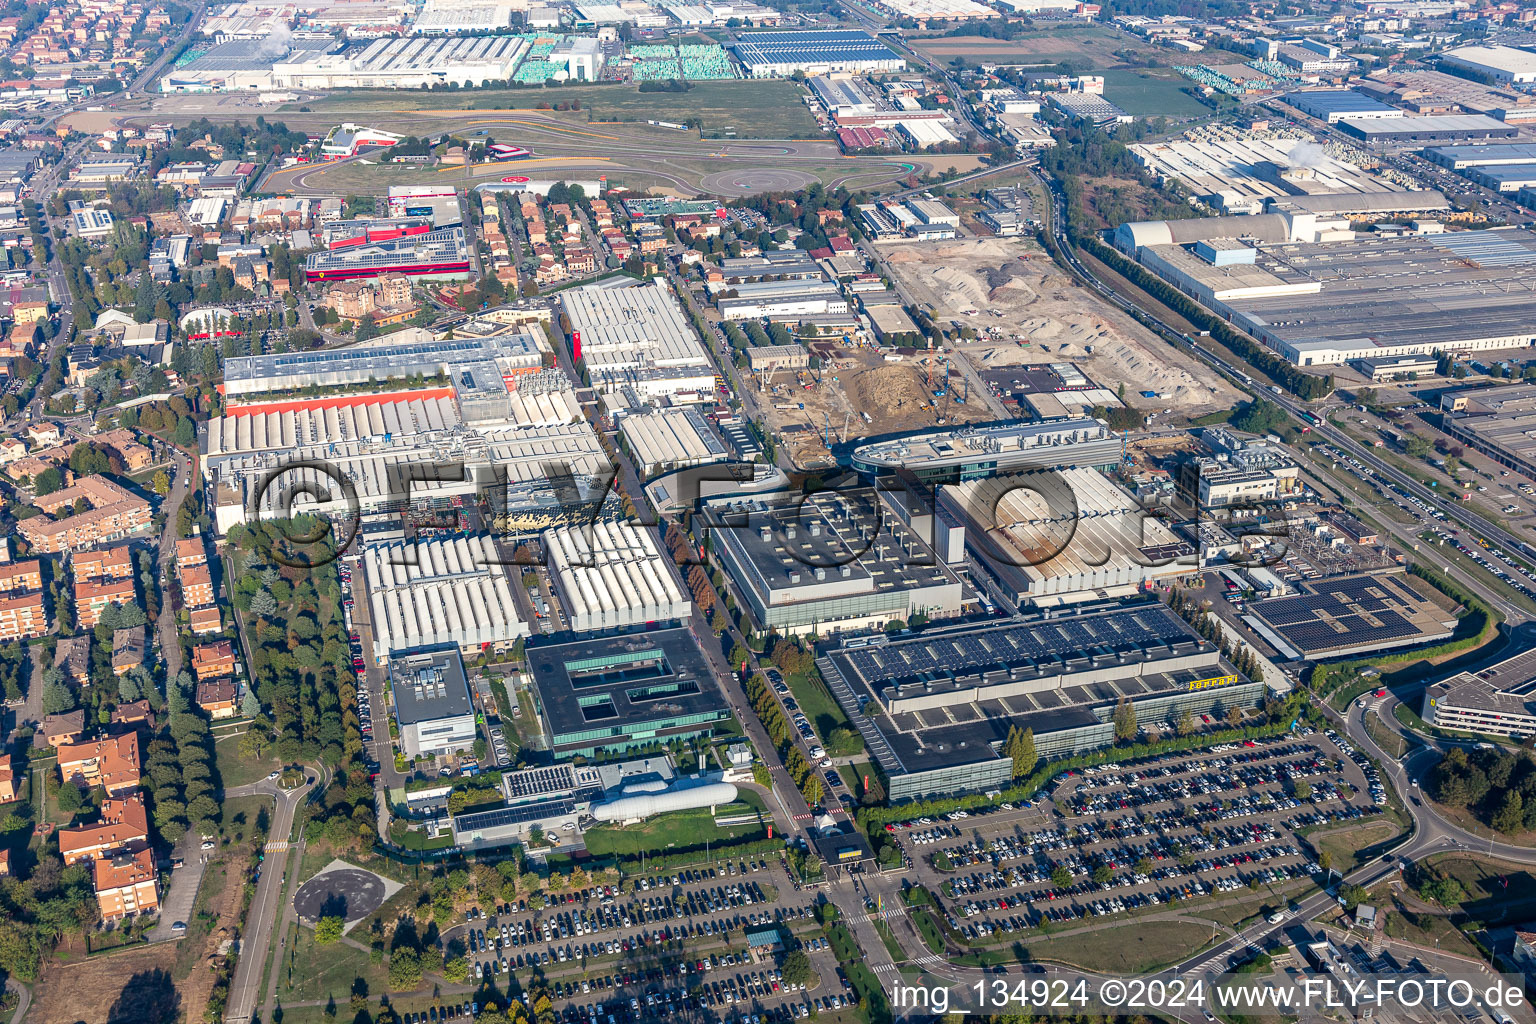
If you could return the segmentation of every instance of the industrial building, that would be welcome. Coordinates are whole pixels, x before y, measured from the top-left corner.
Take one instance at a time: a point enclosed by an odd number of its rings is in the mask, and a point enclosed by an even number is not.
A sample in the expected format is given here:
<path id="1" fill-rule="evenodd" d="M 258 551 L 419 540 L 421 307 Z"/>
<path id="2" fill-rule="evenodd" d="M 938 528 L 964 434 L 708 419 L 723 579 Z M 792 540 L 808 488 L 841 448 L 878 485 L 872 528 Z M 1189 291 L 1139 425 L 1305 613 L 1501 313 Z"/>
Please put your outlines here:
<path id="1" fill-rule="evenodd" d="M 1462 672 L 1426 687 L 1421 712 L 1424 721 L 1437 728 L 1493 736 L 1523 739 L 1536 734 L 1536 652 L 1527 650 L 1479 672 Z"/>
<path id="2" fill-rule="evenodd" d="M 348 88 L 380 88 L 413 89 L 482 86 L 490 82 L 508 81 L 531 47 L 529 40 L 519 35 L 470 35 L 449 37 L 389 37 L 355 43 L 336 53 L 308 51 L 292 55 L 271 65 L 272 86 L 279 89 L 326 90 Z"/>
<path id="3" fill-rule="evenodd" d="M 1400 108 L 1391 106 L 1353 90 L 1334 90 L 1302 91 L 1286 95 L 1285 102 L 1309 116 L 1333 125 L 1346 118 L 1354 120 L 1368 120 L 1404 117 L 1404 111 Z"/>
<path id="4" fill-rule="evenodd" d="M 249 91 L 264 92 L 273 89 L 273 67 L 276 62 L 300 62 L 319 58 L 337 45 L 335 39 L 328 35 L 285 33 L 280 39 L 269 35 L 263 38 L 229 38 L 203 50 L 184 63 L 174 65 L 161 76 L 158 87 L 161 93 L 195 93 Z"/>
<path id="5" fill-rule="evenodd" d="M 586 637 L 564 642 L 528 644 L 526 658 L 542 714 L 549 749 L 556 759 L 609 756 L 661 746 L 673 741 L 711 736 L 731 718 L 730 706 L 723 697 L 708 660 L 688 627 L 677 627 L 609 637 Z"/>
<path id="6" fill-rule="evenodd" d="M 305 259 L 305 275 L 308 282 L 337 281 L 399 274 L 413 280 L 430 277 L 436 280 L 465 280 L 473 275 L 474 258 L 463 229 L 457 226 L 449 228 L 311 253 Z"/>
<path id="7" fill-rule="evenodd" d="M 1217 646 L 1199 637 L 1186 623 L 1161 603 L 1149 602 L 1101 612 L 932 627 L 911 638 L 855 637 L 822 652 L 816 663 L 831 690 L 877 760 L 890 801 L 1004 788 L 1012 781 L 1012 761 L 1000 751 L 1012 727 L 1032 729 L 1038 756 L 1049 758 L 1085 752 L 1114 743 L 1113 713 L 1117 702 L 1129 701 L 1142 727 L 1172 725 L 1183 713 L 1223 715 L 1227 709 L 1253 707 L 1263 696 L 1264 684 L 1247 679 L 1224 661 Z"/>
<path id="8" fill-rule="evenodd" d="M 811 76 L 842 73 L 896 72 L 905 69 L 906 61 L 868 33 L 856 30 L 812 30 L 808 31 L 777 31 L 740 33 L 730 49 L 750 78 L 787 77 L 800 70 Z"/>
<path id="9" fill-rule="evenodd" d="M 835 282 L 796 280 L 758 281 L 730 286 L 727 295 L 718 298 L 716 304 L 723 319 L 735 321 L 754 319 L 796 319 L 803 316 L 846 313 L 850 310 L 849 302 Z"/>
<path id="10" fill-rule="evenodd" d="M 561 302 L 571 324 L 573 356 L 585 365 L 591 384 L 602 393 L 629 388 L 645 398 L 670 397 L 679 401 L 702 400 L 714 392 L 716 383 L 714 368 L 688 317 L 664 282 L 623 288 L 572 288 L 561 293 Z"/>
<path id="11" fill-rule="evenodd" d="M 694 407 L 656 410 L 627 415 L 620 420 L 619 430 L 636 466 L 645 478 L 688 467 L 724 461 L 731 456 L 726 444 L 705 416 Z"/>
<path id="12" fill-rule="evenodd" d="M 616 630 L 689 618 L 692 605 L 682 592 L 672 569 L 665 564 L 653 530 L 628 521 L 602 520 L 576 527 L 563 526 L 546 532 L 542 538 L 550 571 L 561 596 L 569 629 L 579 633 Z"/>
<path id="13" fill-rule="evenodd" d="M 1529 124 L 1536 120 L 1536 98 L 1519 88 L 1492 86 L 1442 72 L 1394 67 L 1374 71 L 1366 78 L 1354 83 L 1355 88 L 1417 114 L 1437 114 L 1459 112 L 1484 114 L 1502 121 Z"/>
<path id="14" fill-rule="evenodd" d="M 1386 357 L 1367 357 L 1354 360 L 1351 365 L 1375 382 L 1387 382 L 1402 379 L 1412 379 L 1434 376 L 1437 372 L 1438 360 L 1432 356 L 1403 355 Z"/>
<path id="15" fill-rule="evenodd" d="M 797 497 L 750 498 L 710 503 L 703 512 L 713 557 L 727 576 L 739 605 L 750 613 L 756 629 L 790 635 L 881 628 L 893 620 L 907 621 L 919 613 L 933 620 L 960 614 L 964 591 L 958 578 L 913 529 L 889 514 L 875 488 L 849 488 Z"/>
<path id="16" fill-rule="evenodd" d="M 1431 162 L 1450 169 L 1459 171 L 1471 168 L 1490 167 L 1536 163 L 1536 143 L 1497 143 L 1426 148 L 1422 155 Z"/>
<path id="17" fill-rule="evenodd" d="M 1337 128 L 1348 137 L 1373 146 L 1399 147 L 1482 139 L 1510 139 L 1518 136 L 1518 127 L 1481 114 L 1410 116 L 1397 119 L 1361 119 L 1345 118 L 1337 122 Z"/>
<path id="18" fill-rule="evenodd" d="M 905 469 L 925 483 L 957 482 L 1030 469 L 1083 467 L 1112 468 L 1121 462 L 1124 455 L 1122 440 L 1100 420 L 1085 418 L 932 431 L 861 446 L 852 452 L 852 470 L 869 477 Z"/>
<path id="19" fill-rule="evenodd" d="M 283 391 L 298 391 L 310 386 L 341 387 L 399 378 L 452 376 L 471 364 L 490 362 L 498 373 L 508 378 L 542 369 L 547 342 L 528 334 L 500 334 L 476 338 L 436 339 L 425 329 L 409 329 L 357 345 L 306 352 L 230 357 L 225 362 L 224 392 L 232 397 Z M 561 422 L 569 422 L 580 413 L 572 398 L 561 410 Z"/>
<path id="20" fill-rule="evenodd" d="M 1487 46 L 1475 45 L 1451 49 L 1437 55 L 1442 63 L 1472 71 L 1496 82 L 1507 84 L 1536 84 L 1536 52 L 1526 49 L 1500 45 Z"/>
<path id="21" fill-rule="evenodd" d="M 969 543 L 1012 602 L 1043 607 L 1128 596 L 1162 579 L 1184 576 L 1199 566 L 1195 549 L 1142 507 L 1135 497 L 1095 469 L 1063 469 L 997 476 L 945 485 L 939 489 L 939 507 L 963 523 Z"/>
<path id="22" fill-rule="evenodd" d="M 1286 658 L 1311 661 L 1352 656 L 1448 639 L 1455 631 L 1456 617 L 1414 587 L 1411 577 L 1399 569 L 1302 582 L 1300 594 L 1252 602 L 1244 620 Z"/>
<path id="23" fill-rule="evenodd" d="M 1193 195 L 1231 214 L 1254 214 L 1262 212 L 1268 200 L 1310 195 L 1365 194 L 1405 191 L 1398 185 L 1370 174 L 1354 164 L 1334 156 L 1315 143 L 1293 139 L 1224 139 L 1194 142 L 1181 140 L 1134 144 L 1128 147 L 1145 168 L 1164 182 L 1177 181 Z"/>
<path id="24" fill-rule="evenodd" d="M 472 656 L 486 648 L 502 651 L 530 634 L 530 626 L 516 602 L 504 568 L 511 559 L 500 552 L 494 539 L 484 534 L 370 545 L 363 549 L 363 567 L 366 574 L 372 614 L 375 655 L 380 659 L 415 649 L 456 646 Z"/>
<path id="25" fill-rule="evenodd" d="M 1319 233 L 1348 240 L 1286 243 L 1287 219 L 1260 217 L 1216 218 L 1232 225 L 1193 221 L 1122 225 L 1116 245 L 1133 248 L 1144 265 L 1301 367 L 1335 365 L 1365 358 L 1497 350 L 1536 344 L 1536 290 L 1530 270 L 1536 263 L 1536 233 L 1521 228 L 1419 235 L 1351 234 L 1341 229 Z M 1216 264 L 1177 244 L 1150 244 L 1153 238 L 1235 234 L 1248 225 L 1262 237 L 1251 246 L 1252 262 Z M 1212 252 L 1229 248 L 1228 242 L 1210 246 Z"/>
<path id="26" fill-rule="evenodd" d="M 1514 471 L 1536 481 L 1536 384 L 1514 384 L 1444 393 L 1441 397 L 1442 429 L 1455 439 Z"/>
<path id="27" fill-rule="evenodd" d="M 406 653 L 387 662 L 393 701 L 393 709 L 399 730 L 398 740 L 401 750 L 409 757 L 434 757 L 472 749 L 476 735 L 475 715 L 462 662 L 457 650 Z"/>
<path id="28" fill-rule="evenodd" d="M 1200 512 L 1241 510 L 1246 506 L 1288 500 L 1298 495 L 1302 489 L 1298 466 L 1284 449 L 1266 440 L 1246 438 L 1225 428 L 1213 427 L 1202 430 L 1201 439 L 1213 457 L 1192 459 L 1180 466 L 1177 488 L 1181 498 Z"/>
<path id="29" fill-rule="evenodd" d="M 1049 102 L 1068 117 L 1102 127 L 1133 122 L 1135 117 L 1100 95 L 1083 92 L 1058 92 L 1049 94 Z"/>

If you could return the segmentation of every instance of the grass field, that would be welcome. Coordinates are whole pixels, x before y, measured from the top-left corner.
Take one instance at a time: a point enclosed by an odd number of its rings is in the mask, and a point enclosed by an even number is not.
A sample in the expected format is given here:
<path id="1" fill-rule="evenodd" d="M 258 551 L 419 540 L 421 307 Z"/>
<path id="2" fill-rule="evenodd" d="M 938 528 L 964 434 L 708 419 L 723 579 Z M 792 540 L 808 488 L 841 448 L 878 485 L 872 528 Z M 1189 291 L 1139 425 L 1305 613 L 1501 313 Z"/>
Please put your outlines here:
<path id="1" fill-rule="evenodd" d="M 799 706 L 816 730 L 821 739 L 825 742 L 834 728 L 852 728 L 844 713 L 818 678 L 795 675 L 786 677 L 786 682 Z"/>
<path id="2" fill-rule="evenodd" d="M 818 126 L 801 99 L 803 88 L 788 80 L 734 80 L 696 83 L 686 95 L 661 92 L 644 93 L 625 85 L 572 85 L 516 89 L 484 89 L 454 92 L 407 90 L 339 90 L 303 105 L 313 111 L 374 111 L 434 109 L 528 109 L 578 100 L 590 123 L 625 121 L 680 120 L 682 116 L 697 117 L 706 137 L 722 137 L 726 128 L 734 128 L 736 138 L 808 139 L 822 137 Z M 283 111 L 297 110 L 297 105 L 288 105 Z"/>
<path id="3" fill-rule="evenodd" d="M 1102 71 L 1105 81 L 1105 98 L 1119 106 L 1129 114 L 1152 117 L 1159 116 L 1174 118 L 1200 117 L 1214 112 L 1180 89 L 1190 81 L 1170 69 L 1141 69 L 1121 68 Z"/>
<path id="4" fill-rule="evenodd" d="M 1106 26 L 1092 25 L 1068 25 L 1020 35 L 1010 41 L 980 36 L 966 36 L 908 39 L 914 47 L 934 58 L 947 61 L 959 56 L 970 62 L 993 62 L 1049 65 L 1065 60 L 1091 68 L 1109 67 L 1123 62 L 1115 54 L 1115 50 L 1153 51 L 1147 43 Z"/>
<path id="5" fill-rule="evenodd" d="M 387 985 L 384 966 L 372 964 L 369 952 L 342 942 L 325 945 L 315 943 L 313 929 L 300 927 L 293 942 L 294 948 L 284 965 L 285 970 L 278 986 L 284 1002 L 319 1001 L 333 996 L 339 1004 L 346 1004 L 355 978 L 366 979 L 369 992 L 385 991 Z"/>
<path id="6" fill-rule="evenodd" d="M 1332 853 L 1332 867 L 1347 874 L 1363 862 L 1360 853 L 1399 834 L 1401 830 L 1394 824 L 1384 821 L 1376 821 L 1362 826 L 1334 830 L 1321 835 L 1313 835 L 1308 838 L 1321 852 Z"/>
<path id="7" fill-rule="evenodd" d="M 604 825 L 589 830 L 583 835 L 587 848 L 594 857 L 636 855 L 642 850 L 662 854 L 672 847 L 685 848 L 739 838 L 755 839 L 767 837 L 766 827 L 759 823 L 720 828 L 715 826 L 713 816 L 707 807 L 661 815 L 637 825 Z M 743 789 L 737 799 L 744 803 L 758 802 L 757 794 Z"/>
<path id="8" fill-rule="evenodd" d="M 1122 976 L 1148 973 L 1193 954 L 1212 941 L 1212 930 L 1204 925 L 1183 921 L 1143 921 L 1127 927 L 1079 933 L 1068 937 L 1029 942 L 1023 949 L 1029 959 L 1059 960 L 1092 971 Z"/>
<path id="9" fill-rule="evenodd" d="M 275 758 L 251 759 L 241 756 L 239 749 L 240 738 L 235 735 L 215 742 L 215 764 L 221 783 L 226 790 L 254 783 L 264 778 L 272 771 L 278 768 L 279 764 Z"/>

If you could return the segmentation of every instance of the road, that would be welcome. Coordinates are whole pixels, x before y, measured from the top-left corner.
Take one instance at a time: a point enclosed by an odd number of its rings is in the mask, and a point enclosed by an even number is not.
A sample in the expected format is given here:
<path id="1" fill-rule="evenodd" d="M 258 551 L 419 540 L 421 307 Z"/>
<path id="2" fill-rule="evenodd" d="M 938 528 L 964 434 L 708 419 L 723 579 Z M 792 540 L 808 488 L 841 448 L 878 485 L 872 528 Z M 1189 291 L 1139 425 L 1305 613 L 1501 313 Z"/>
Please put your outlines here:
<path id="1" fill-rule="evenodd" d="M 248 912 L 247 925 L 240 937 L 240 953 L 230 991 L 224 1020 L 233 1024 L 250 1021 L 255 1013 L 262 976 L 262 966 L 266 963 L 274 923 L 281 917 L 283 893 L 290 870 L 298 865 L 291 862 L 290 840 L 296 808 L 313 787 L 313 775 L 306 774 L 306 782 L 302 786 L 276 793 L 276 805 L 265 851 L 267 857 Z M 242 789 L 226 791 L 226 796 L 242 795 Z"/>

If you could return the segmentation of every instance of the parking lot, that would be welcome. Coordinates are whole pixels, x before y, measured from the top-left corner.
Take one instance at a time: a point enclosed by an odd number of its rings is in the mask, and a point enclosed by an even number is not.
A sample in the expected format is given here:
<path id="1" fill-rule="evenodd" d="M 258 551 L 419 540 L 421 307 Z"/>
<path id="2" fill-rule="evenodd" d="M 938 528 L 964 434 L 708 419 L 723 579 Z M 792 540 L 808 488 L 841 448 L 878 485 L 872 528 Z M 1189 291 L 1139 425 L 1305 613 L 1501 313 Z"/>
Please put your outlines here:
<path id="1" fill-rule="evenodd" d="M 968 940 L 979 941 L 1052 923 L 1070 923 L 1231 893 L 1266 894 L 1273 905 L 1320 870 L 1317 859 L 1297 833 L 1326 825 L 1377 816 L 1386 799 L 1377 770 L 1343 738 L 1316 734 L 1217 746 L 1197 753 L 1174 754 L 1069 772 L 1057 778 L 1051 796 L 1056 808 L 1050 821 L 1023 817 L 1038 808 L 1003 807 L 989 813 L 920 820 L 895 829 L 918 863 L 918 873 L 941 894 L 951 926 Z"/>
<path id="2" fill-rule="evenodd" d="M 469 919 L 444 932 L 447 957 L 462 956 L 470 963 L 470 982 L 487 988 L 506 983 L 509 973 L 534 968 L 546 974 L 563 1020 L 575 1024 L 662 1018 L 705 1011 L 722 1020 L 753 1012 L 766 1020 L 788 1020 L 837 1011 L 849 1005 L 849 991 L 815 919 L 814 904 L 818 890 L 795 891 L 782 865 L 754 859 L 731 862 L 724 869 L 698 868 L 641 877 L 627 894 L 602 884 L 573 893 L 552 894 L 546 907 L 533 911 L 525 901 L 469 910 Z M 774 955 L 753 955 L 745 934 L 775 926 L 788 949 L 803 948 L 822 980 L 809 991 L 786 981 Z"/>

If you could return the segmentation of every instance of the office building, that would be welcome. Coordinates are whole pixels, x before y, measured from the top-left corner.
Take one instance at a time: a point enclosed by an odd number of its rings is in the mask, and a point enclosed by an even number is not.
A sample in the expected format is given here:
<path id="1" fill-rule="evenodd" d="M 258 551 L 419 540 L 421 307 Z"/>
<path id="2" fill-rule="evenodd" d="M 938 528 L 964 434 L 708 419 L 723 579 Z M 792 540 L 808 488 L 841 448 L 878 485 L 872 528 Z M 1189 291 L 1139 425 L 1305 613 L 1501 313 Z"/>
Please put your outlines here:
<path id="1" fill-rule="evenodd" d="M 1536 734 L 1536 652 L 1524 651 L 1479 672 L 1462 672 L 1426 687 L 1421 710 L 1424 721 L 1436 728 L 1491 736 L 1523 739 Z"/>
<path id="2" fill-rule="evenodd" d="M 1001 752 L 1011 727 L 1033 729 L 1037 753 L 1044 758 L 1081 753 L 1114 743 L 1113 711 L 1120 701 L 1130 702 L 1142 727 L 1168 728 L 1184 714 L 1216 714 L 1255 705 L 1263 696 L 1263 684 L 1249 680 L 1224 661 L 1217 646 L 1199 637 L 1184 621 L 1160 603 L 1150 602 L 1089 614 L 931 627 L 912 637 L 863 636 L 823 649 L 816 662 L 830 689 L 876 759 L 891 801 L 1005 788 L 1012 780 L 1012 761 Z"/>
<path id="3" fill-rule="evenodd" d="M 457 650 L 411 652 L 389 660 L 388 668 L 400 749 L 410 758 L 442 756 L 472 748 L 476 734 L 475 715 L 463 666 Z"/>
<path id="4" fill-rule="evenodd" d="M 609 757 L 649 748 L 660 748 L 672 741 L 711 736 L 730 718 L 730 708 L 720 691 L 709 662 L 686 626 L 608 637 L 589 637 L 563 642 L 533 642 L 527 647 L 526 657 L 545 720 L 546 738 L 556 759 Z"/>
<path id="5" fill-rule="evenodd" d="M 310 253 L 305 259 L 305 279 L 310 282 L 372 278 L 398 274 L 412 280 L 428 277 L 439 280 L 463 280 L 472 276 L 474 257 L 460 226 Z"/>

